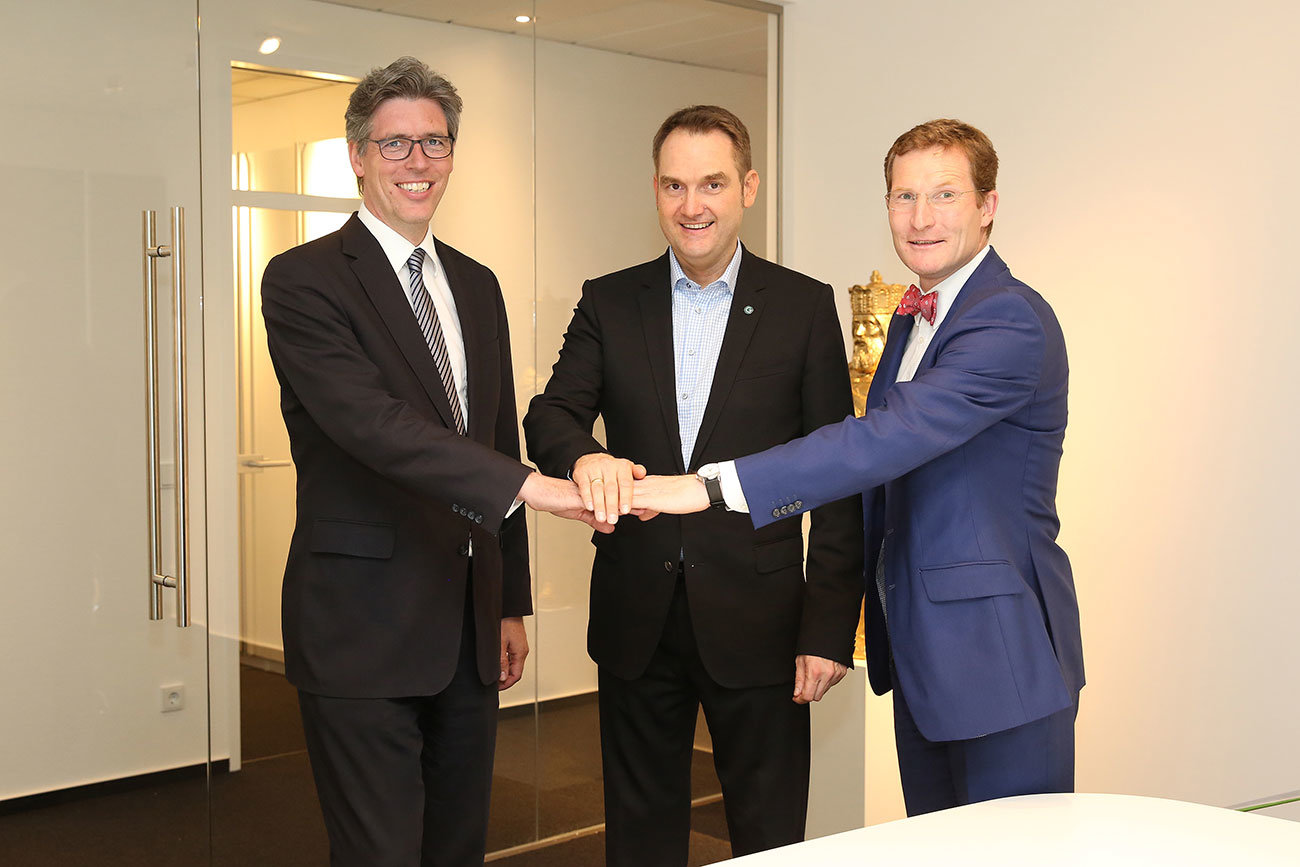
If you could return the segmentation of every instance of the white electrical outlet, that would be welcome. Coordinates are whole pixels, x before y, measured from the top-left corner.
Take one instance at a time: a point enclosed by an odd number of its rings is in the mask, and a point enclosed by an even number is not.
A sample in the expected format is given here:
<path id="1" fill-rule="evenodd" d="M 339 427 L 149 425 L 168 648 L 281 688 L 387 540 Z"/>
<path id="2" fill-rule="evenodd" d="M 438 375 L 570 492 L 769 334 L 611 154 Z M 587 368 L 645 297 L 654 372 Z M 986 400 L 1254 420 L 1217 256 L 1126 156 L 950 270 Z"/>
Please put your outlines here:
<path id="1" fill-rule="evenodd" d="M 160 687 L 161 699 L 161 709 L 163 713 L 178 711 L 185 707 L 185 688 L 183 684 L 173 684 Z"/>

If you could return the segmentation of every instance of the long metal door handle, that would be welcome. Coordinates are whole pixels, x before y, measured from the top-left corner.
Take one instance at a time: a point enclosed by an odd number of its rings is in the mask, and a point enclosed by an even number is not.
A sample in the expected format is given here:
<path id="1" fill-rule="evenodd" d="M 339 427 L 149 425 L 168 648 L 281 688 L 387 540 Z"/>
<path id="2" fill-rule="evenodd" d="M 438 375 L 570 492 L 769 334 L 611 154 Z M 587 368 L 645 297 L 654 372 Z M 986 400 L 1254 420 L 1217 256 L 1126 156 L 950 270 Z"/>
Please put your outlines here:
<path id="1" fill-rule="evenodd" d="M 239 466 L 251 468 L 268 468 L 289 467 L 294 465 L 291 459 L 267 459 L 259 454 L 257 455 L 240 455 L 238 461 Z"/>
<path id="2" fill-rule="evenodd" d="M 188 566 L 189 562 L 189 519 L 188 500 L 186 342 L 184 220 L 184 208 L 176 206 L 171 209 L 171 246 L 156 244 L 156 213 L 150 210 L 144 211 L 144 268 L 145 272 L 148 444 L 150 571 L 150 620 L 162 618 L 162 591 L 165 586 L 177 589 L 177 627 L 188 627 L 190 622 Z M 174 428 L 175 443 L 174 480 L 176 511 L 176 575 L 166 575 L 161 568 L 161 526 L 158 394 L 157 313 L 156 260 L 160 258 L 171 258 L 174 320 L 173 344 L 175 372 Z"/>
<path id="3" fill-rule="evenodd" d="M 171 210 L 172 268 L 174 301 L 175 425 L 175 448 L 176 560 L 177 627 L 190 626 L 189 548 L 188 445 L 187 435 L 188 403 L 186 337 L 185 223 L 183 206 L 174 206 Z"/>
<path id="4" fill-rule="evenodd" d="M 163 615 L 163 587 L 161 539 L 160 476 L 158 397 L 157 312 L 157 259 L 170 256 L 170 248 L 158 246 L 156 236 L 156 211 L 145 209 L 142 213 L 142 251 L 144 286 L 146 381 L 147 483 L 149 566 L 148 582 L 149 592 L 149 620 L 161 620 Z"/>

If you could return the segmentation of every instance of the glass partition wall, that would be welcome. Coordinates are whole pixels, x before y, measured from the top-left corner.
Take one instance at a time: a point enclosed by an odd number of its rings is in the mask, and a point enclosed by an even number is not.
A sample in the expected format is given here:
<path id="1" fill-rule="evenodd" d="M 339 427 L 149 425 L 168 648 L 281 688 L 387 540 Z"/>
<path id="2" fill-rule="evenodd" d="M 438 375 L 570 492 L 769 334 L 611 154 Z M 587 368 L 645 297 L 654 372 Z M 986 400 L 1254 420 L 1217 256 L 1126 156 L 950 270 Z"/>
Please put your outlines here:
<path id="1" fill-rule="evenodd" d="M 538 0 L 536 7 L 536 181 L 535 390 L 544 389 L 584 280 L 652 259 L 667 247 L 654 208 L 651 140 L 661 122 L 674 111 L 690 104 L 713 103 L 729 107 L 746 123 L 753 139 L 755 166 L 761 177 L 759 202 L 744 215 L 741 239 L 752 252 L 776 257 L 775 100 L 779 19 L 769 12 L 709 2 L 581 4 L 560 0 Z M 537 700 L 537 837 L 542 840 L 579 829 L 597 829 L 603 820 L 595 667 L 585 653 L 591 546 L 587 527 L 541 514 L 535 536 L 535 665 Z M 698 723 L 693 785 L 701 834 L 691 835 L 702 864 L 728 855 L 708 736 L 702 716 Z M 594 11 L 576 15 L 575 7 L 585 5 Z"/>
<path id="2" fill-rule="evenodd" d="M 270 256 L 340 226 L 359 202 L 342 138 L 342 109 L 356 79 L 401 54 L 416 54 L 459 86 L 466 105 L 452 182 L 435 218 L 434 233 L 495 270 L 507 299 L 519 416 L 548 377 L 584 279 L 657 257 L 666 247 L 654 211 L 650 141 L 661 119 L 686 104 L 710 102 L 729 106 L 749 125 L 762 184 L 741 236 L 751 251 L 776 258 L 778 11 L 759 2 L 571 0 L 478 3 L 408 0 L 375 12 L 371 0 L 202 0 L 188 7 L 138 0 L 139 21 L 153 20 L 152 48 L 95 55 L 104 34 L 143 40 L 146 32 L 125 16 L 91 20 L 73 0 L 57 0 L 46 17 L 58 40 L 41 41 L 37 17 L 6 54 L 16 65 L 56 44 L 92 63 L 84 78 L 48 83 L 96 121 L 101 144 L 78 175 L 43 170 L 45 153 L 15 144 L 10 155 L 28 225 L 7 231 L 16 261 L 48 262 L 43 237 L 84 259 L 57 294 L 38 290 L 35 270 L 11 267 L 6 286 L 8 429 L 44 417 L 43 434 L 6 473 L 9 523 L 4 589 L 6 682 L 15 698 L 0 715 L 0 839 L 6 863 L 91 864 L 110 851 L 141 864 L 323 864 L 326 846 L 292 689 L 282 676 L 278 590 L 293 519 L 294 477 L 260 316 L 259 277 Z M 494 860 L 599 831 L 603 818 L 595 670 L 585 648 L 591 534 L 581 525 L 529 514 L 536 615 L 527 620 L 532 651 L 524 680 L 502 695 L 489 845 Z M 176 515 L 189 517 L 190 626 L 178 629 L 174 591 L 164 583 L 163 622 L 147 621 L 146 458 L 145 316 L 141 300 L 140 210 L 159 210 L 157 245 L 168 245 L 168 207 L 185 206 L 189 255 L 177 273 L 188 308 L 189 361 L 172 358 L 174 305 L 167 250 L 157 250 L 161 439 L 155 489 L 163 573 L 174 572 Z M 175 496 L 174 369 L 188 382 L 188 506 L 182 511 Z M 696 795 L 705 808 L 719 798 L 701 720 Z M 54 543 L 51 508 L 90 531 L 83 545 Z M 61 415 L 61 395 L 88 390 L 76 403 L 97 414 L 79 427 Z M 46 125 L 17 88 L 4 98 L 33 130 Z M 73 346 L 37 365 L 18 362 L 21 347 Z M 46 574 L 41 562 L 57 563 L 63 578 L 41 591 L 16 576 Z M 711 853 L 725 852 L 725 825 L 713 820 Z M 158 802 L 172 804 L 171 821 L 156 820 Z"/>

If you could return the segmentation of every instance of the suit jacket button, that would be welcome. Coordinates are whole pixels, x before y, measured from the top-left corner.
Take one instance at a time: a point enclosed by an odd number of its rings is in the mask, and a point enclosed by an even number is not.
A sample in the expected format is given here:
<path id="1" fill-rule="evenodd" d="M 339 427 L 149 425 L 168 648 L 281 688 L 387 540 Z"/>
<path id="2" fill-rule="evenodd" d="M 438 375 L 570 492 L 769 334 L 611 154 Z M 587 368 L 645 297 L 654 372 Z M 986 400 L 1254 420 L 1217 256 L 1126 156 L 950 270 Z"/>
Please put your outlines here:
<path id="1" fill-rule="evenodd" d="M 798 510 L 803 508 L 803 504 L 801 500 L 796 500 L 793 505 L 794 509 Z"/>
<path id="2" fill-rule="evenodd" d="M 469 556 L 469 543 L 463 543 L 458 547 L 457 552 L 460 556 Z"/>
<path id="3" fill-rule="evenodd" d="M 663 565 L 666 572 L 673 572 L 675 567 L 671 561 L 665 561 Z"/>
<path id="4" fill-rule="evenodd" d="M 772 514 L 772 518 L 778 518 L 782 515 L 780 509 L 773 509 Z"/>
<path id="5" fill-rule="evenodd" d="M 474 516 L 475 523 L 482 524 L 484 516 L 480 514 Z"/>

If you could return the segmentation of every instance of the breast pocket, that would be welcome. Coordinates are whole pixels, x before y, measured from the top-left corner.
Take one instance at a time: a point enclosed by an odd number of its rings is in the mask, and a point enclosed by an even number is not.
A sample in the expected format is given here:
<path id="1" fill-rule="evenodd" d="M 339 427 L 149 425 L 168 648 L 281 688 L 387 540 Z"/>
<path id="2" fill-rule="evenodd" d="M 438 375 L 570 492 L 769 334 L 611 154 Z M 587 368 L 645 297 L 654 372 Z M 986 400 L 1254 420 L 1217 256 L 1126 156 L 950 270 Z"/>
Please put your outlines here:
<path id="1" fill-rule="evenodd" d="M 1028 589 L 1018 572 L 1008 561 L 987 561 L 954 564 L 920 569 L 920 576 L 928 599 L 932 602 L 949 602 L 1023 593 Z"/>
<path id="2" fill-rule="evenodd" d="M 375 559 L 391 559 L 395 545 L 395 530 L 393 524 L 337 519 L 316 519 L 312 526 L 310 549 L 313 553 L 334 554 Z"/>
<path id="3" fill-rule="evenodd" d="M 743 367 L 738 371 L 735 381 L 738 383 L 789 375 L 794 372 L 789 364 L 783 364 L 773 365 L 769 364 L 762 366 Z"/>

